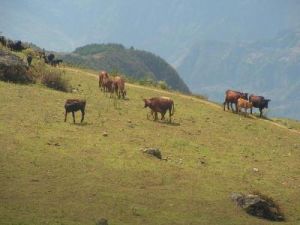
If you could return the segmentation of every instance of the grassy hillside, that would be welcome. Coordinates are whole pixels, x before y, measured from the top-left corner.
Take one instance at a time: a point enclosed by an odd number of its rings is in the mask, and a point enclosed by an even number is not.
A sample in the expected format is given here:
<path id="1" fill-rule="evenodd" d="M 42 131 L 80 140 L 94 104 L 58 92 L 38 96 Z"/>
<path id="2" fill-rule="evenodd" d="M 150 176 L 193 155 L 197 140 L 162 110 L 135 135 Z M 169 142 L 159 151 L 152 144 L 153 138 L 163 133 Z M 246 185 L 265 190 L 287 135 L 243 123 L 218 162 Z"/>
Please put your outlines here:
<path id="1" fill-rule="evenodd" d="M 119 72 L 125 74 L 130 77 L 138 80 L 145 79 L 151 79 L 157 81 L 165 81 L 172 89 L 181 91 L 189 94 L 189 89 L 180 77 L 174 68 L 173 68 L 163 59 L 149 52 L 134 49 L 134 48 L 127 49 L 123 45 L 117 44 L 90 44 L 76 49 L 72 54 L 61 55 L 65 62 L 87 68 L 98 70 L 106 70 L 110 72 Z"/>
<path id="2" fill-rule="evenodd" d="M 231 225 L 235 224 L 250 225 L 260 225 L 279 224 L 251 217 L 235 206 L 229 197 L 231 192 L 250 192 L 256 190 L 272 197 L 279 203 L 287 218 L 286 225 L 300 224 L 300 178 L 300 134 L 293 129 L 277 126 L 269 121 L 252 118 L 247 118 L 223 111 L 218 105 L 175 93 L 169 93 L 133 85 L 127 86 L 129 99 L 119 101 L 106 97 L 97 87 L 97 81 L 93 75 L 84 71 L 65 68 L 66 74 L 73 86 L 79 90 L 75 93 L 65 93 L 52 90 L 38 85 L 26 86 L 0 82 L 0 200 L 0 224 L 95 224 L 98 219 L 103 217 L 108 219 L 110 225 L 128 224 L 159 225 L 211 225 Z M 161 95 L 172 97 L 175 102 L 174 124 L 146 120 L 147 110 L 143 108 L 142 98 L 151 97 Z M 65 98 L 78 98 L 87 99 L 86 118 L 83 124 L 73 124 L 70 114 L 67 123 L 63 123 Z M 167 161 L 159 160 L 143 154 L 140 150 L 146 147 L 159 147 L 164 158 L 168 157 Z M 295 121 L 294 128 L 300 128 Z M 80 120 L 80 112 L 75 119 Z M 252 168 L 258 168 L 258 172 L 254 172 Z M 109 136 L 102 136 L 105 131 Z"/>

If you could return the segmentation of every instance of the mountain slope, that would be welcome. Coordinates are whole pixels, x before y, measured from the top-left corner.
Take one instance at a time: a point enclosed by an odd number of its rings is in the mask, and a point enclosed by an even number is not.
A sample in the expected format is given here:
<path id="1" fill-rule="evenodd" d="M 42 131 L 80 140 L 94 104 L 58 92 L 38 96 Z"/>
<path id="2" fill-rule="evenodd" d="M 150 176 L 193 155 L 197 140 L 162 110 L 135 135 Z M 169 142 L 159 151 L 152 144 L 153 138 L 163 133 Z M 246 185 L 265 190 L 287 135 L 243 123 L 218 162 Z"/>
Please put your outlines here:
<path id="1" fill-rule="evenodd" d="M 224 94 L 227 89 L 235 89 L 266 96 L 268 98 L 272 99 L 270 106 L 270 115 L 282 117 L 287 117 L 299 119 L 300 101 L 299 95 L 300 89 L 300 78 L 299 74 L 300 68 L 300 29 L 296 29 L 282 32 L 272 39 L 264 41 L 249 43 L 231 43 L 211 41 L 201 42 L 193 46 L 180 61 L 177 62 L 177 69 L 189 86 L 193 92 L 197 92 L 208 95 L 210 99 L 220 102 L 224 101 Z"/>
<path id="2" fill-rule="evenodd" d="M 0 184 L 0 224 L 95 224 L 99 218 L 107 218 L 110 224 L 142 224 L 146 225 L 159 224 L 189 224 L 222 225 L 227 224 L 262 225 L 279 224 L 248 216 L 231 201 L 229 195 L 233 192 L 249 192 L 257 190 L 271 197 L 280 204 L 287 218 L 286 225 L 293 225 L 299 223 L 300 202 L 298 190 L 299 184 L 300 134 L 289 129 L 276 126 L 266 120 L 247 118 L 228 112 L 223 112 L 221 106 L 187 96 L 139 86 L 127 85 L 128 101 L 109 99 L 97 87 L 97 74 L 89 74 L 84 71 L 65 68 L 65 73 L 69 78 L 73 87 L 78 91 L 74 93 L 66 93 L 55 91 L 36 85 L 29 86 L 0 82 L 0 103 L 5 107 L 0 107 Z M 143 109 L 142 99 L 158 95 L 170 96 L 175 102 L 174 124 L 146 120 L 147 109 Z M 63 123 L 64 101 L 68 98 L 85 98 L 87 102 L 85 123 L 73 125 L 70 114 L 67 123 Z M 140 150 L 146 147 L 159 147 L 165 160 L 159 160 L 143 154 Z M 76 119 L 79 120 L 80 113 L 76 113 Z M 258 172 L 254 172 L 252 168 L 258 168 Z M 108 136 L 102 136 L 105 131 Z"/>
<path id="3" fill-rule="evenodd" d="M 174 69 L 161 58 L 149 52 L 132 49 L 134 48 L 127 49 L 123 46 L 119 44 L 90 44 L 76 49 L 73 53 L 62 55 L 63 60 L 68 63 L 78 65 L 97 70 L 106 70 L 112 72 L 118 71 L 136 79 L 150 78 L 157 81 L 161 80 L 166 82 L 172 89 L 178 90 L 189 94 L 189 89 L 179 76 L 175 69 Z"/>

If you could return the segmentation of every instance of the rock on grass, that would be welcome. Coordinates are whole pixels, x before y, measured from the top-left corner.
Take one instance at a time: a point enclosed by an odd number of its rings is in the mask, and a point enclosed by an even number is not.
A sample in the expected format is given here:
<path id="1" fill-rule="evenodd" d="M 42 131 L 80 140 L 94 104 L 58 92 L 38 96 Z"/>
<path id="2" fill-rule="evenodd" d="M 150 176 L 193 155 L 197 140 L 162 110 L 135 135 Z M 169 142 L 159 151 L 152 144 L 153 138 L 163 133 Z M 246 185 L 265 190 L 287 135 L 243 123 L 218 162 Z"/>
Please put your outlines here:
<path id="1" fill-rule="evenodd" d="M 278 205 L 270 198 L 266 196 L 259 193 L 251 194 L 243 195 L 245 194 L 236 193 L 232 193 L 231 195 L 231 199 L 240 207 L 246 211 L 250 215 L 266 219 L 273 221 L 284 221 L 284 216 L 280 211 L 280 209 Z"/>
<path id="2" fill-rule="evenodd" d="M 162 156 L 160 150 L 155 148 L 145 148 L 144 150 L 143 148 L 143 153 L 145 153 L 153 156 L 159 159 L 162 159 Z"/>

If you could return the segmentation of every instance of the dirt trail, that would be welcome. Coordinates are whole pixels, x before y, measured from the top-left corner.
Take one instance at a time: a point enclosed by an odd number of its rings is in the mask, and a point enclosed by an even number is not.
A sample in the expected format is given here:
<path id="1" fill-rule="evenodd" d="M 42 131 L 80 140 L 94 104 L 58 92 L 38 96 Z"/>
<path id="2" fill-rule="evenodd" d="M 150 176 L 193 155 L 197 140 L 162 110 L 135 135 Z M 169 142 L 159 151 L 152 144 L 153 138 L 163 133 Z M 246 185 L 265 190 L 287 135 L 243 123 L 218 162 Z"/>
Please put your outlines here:
<path id="1" fill-rule="evenodd" d="M 131 87 L 148 90 L 169 95 L 177 96 L 188 99 L 191 99 L 195 101 L 200 102 L 207 105 L 217 108 L 221 108 L 221 106 L 215 103 L 204 100 L 199 99 L 195 97 L 182 94 L 178 93 L 161 90 L 156 89 L 154 88 L 143 86 L 127 83 L 125 84 Z M 300 131 L 293 129 L 291 129 L 283 125 L 270 120 L 260 119 L 254 116 L 251 116 L 251 118 L 256 119 L 258 119 L 262 121 L 273 125 L 290 131 L 291 132 L 295 133 L 300 134 Z M 65 67 L 61 67 L 61 69 L 70 71 L 78 73 L 82 73 L 83 72 L 87 75 L 93 77 L 97 79 L 97 74 L 96 74 L 89 72 L 80 70 L 73 68 Z"/>

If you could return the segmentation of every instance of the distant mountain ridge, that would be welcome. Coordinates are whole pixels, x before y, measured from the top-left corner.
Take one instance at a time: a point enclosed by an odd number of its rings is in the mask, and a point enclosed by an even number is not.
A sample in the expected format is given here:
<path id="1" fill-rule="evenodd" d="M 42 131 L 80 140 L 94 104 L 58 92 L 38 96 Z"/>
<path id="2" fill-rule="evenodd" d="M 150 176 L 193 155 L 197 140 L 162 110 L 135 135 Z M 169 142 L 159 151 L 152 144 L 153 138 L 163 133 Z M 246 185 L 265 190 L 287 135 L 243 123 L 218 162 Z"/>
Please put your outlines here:
<path id="1" fill-rule="evenodd" d="M 300 119 L 300 95 L 300 28 L 279 33 L 275 38 L 267 40 L 249 43 L 230 43 L 214 41 L 203 41 L 196 44 L 184 55 L 176 67 L 193 92 L 197 92 L 208 95 L 210 99 L 220 102 L 224 101 L 224 91 L 229 88 L 240 90 L 265 96 L 272 99 L 270 106 L 270 113 L 277 116 L 290 117 Z"/>
<path id="2" fill-rule="evenodd" d="M 60 55 L 64 61 L 68 63 L 77 65 L 97 70 L 115 71 L 120 72 L 130 77 L 137 79 L 145 79 L 149 78 L 158 81 L 164 81 L 173 89 L 186 93 L 190 93 L 189 89 L 180 77 L 174 68 L 161 58 L 149 52 L 135 49 L 133 47 L 127 48 L 120 44 L 90 44 L 75 49 L 72 53 Z"/>

